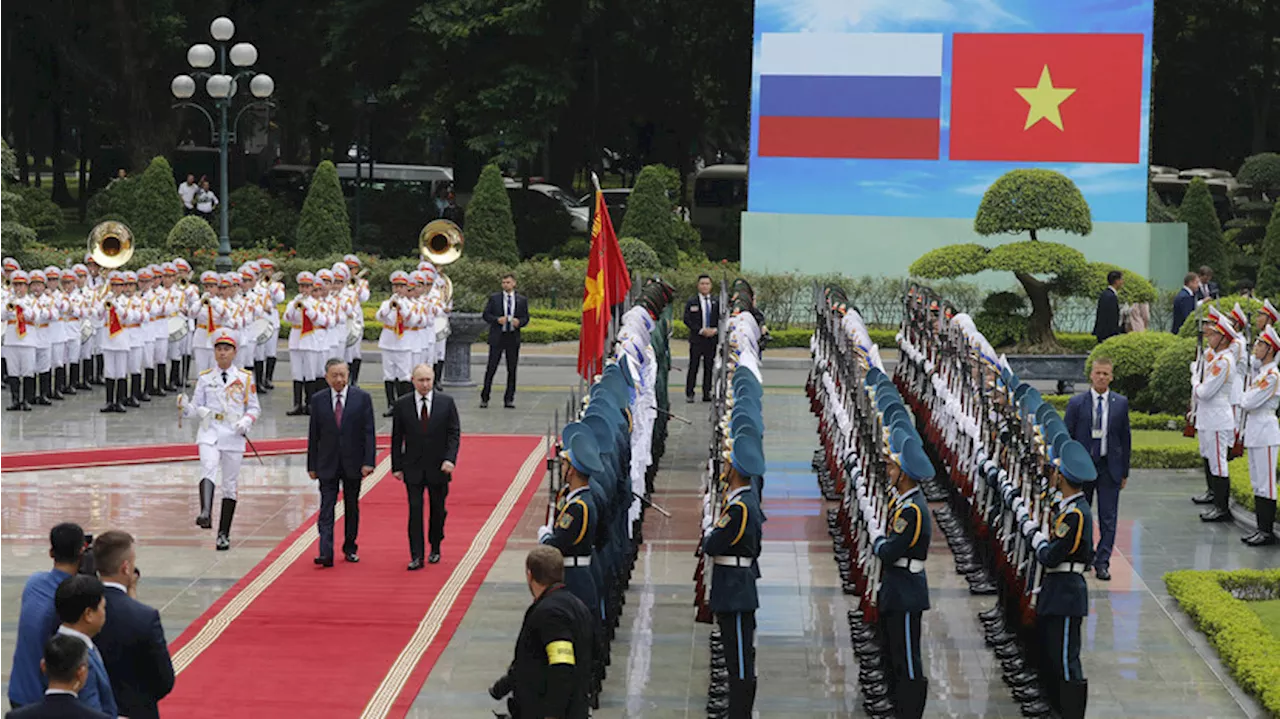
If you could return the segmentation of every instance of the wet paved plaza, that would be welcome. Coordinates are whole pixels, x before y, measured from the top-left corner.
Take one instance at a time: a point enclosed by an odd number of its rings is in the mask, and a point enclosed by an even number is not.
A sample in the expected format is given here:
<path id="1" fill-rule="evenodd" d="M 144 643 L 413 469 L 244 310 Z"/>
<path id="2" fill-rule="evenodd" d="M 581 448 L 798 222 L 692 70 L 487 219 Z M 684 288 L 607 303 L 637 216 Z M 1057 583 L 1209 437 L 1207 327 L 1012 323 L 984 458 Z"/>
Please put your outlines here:
<path id="1" fill-rule="evenodd" d="M 0 669 L 7 682 L 22 586 L 30 571 L 47 568 L 47 529 L 59 521 L 77 521 L 91 532 L 125 528 L 139 539 L 140 599 L 161 609 L 167 634 L 174 638 L 319 506 L 301 455 L 244 462 L 232 552 L 213 552 L 211 534 L 194 528 L 196 463 L 4 474 L 1 483 Z M 1187 497 L 1203 485 L 1194 472 L 1137 471 L 1123 496 L 1111 583 L 1089 579 L 1093 609 L 1083 631 L 1083 665 L 1090 682 L 1090 716 L 1261 717 L 1262 711 L 1232 683 L 1214 654 L 1167 596 L 1161 576 L 1168 570 L 1280 566 L 1280 551 L 1244 547 L 1233 525 L 1201 525 Z M 800 386 L 770 387 L 765 394 L 767 477 L 758 638 L 759 717 L 862 716 L 845 613 L 852 605 L 842 593 L 825 522 L 825 505 L 809 467 L 816 427 Z M 696 717 L 705 715 L 708 626 L 693 622 L 693 575 L 707 432 L 675 424 L 653 500 L 674 514 L 671 520 L 650 512 L 613 654 L 599 717 Z M 529 600 L 521 563 L 545 517 L 545 495 L 538 492 L 418 695 L 410 717 L 486 717 L 494 706 L 485 691 L 510 660 L 514 636 Z M 1019 711 L 1000 678 L 999 663 L 984 645 L 975 613 L 989 606 L 952 571 L 948 546 L 938 538 L 928 565 L 933 609 L 925 615 L 922 648 L 931 694 L 926 717 L 1016 717 Z M 170 397 L 124 415 L 100 415 L 101 391 L 29 413 L 0 415 L 4 452 L 193 441 L 191 425 L 179 430 Z M 571 368 L 521 368 L 528 390 L 517 395 L 518 410 L 478 409 L 476 388 L 456 390 L 466 432 L 545 433 L 553 411 L 564 407 L 564 394 L 553 387 L 573 383 Z M 307 418 L 285 417 L 290 399 L 286 382 L 264 401 L 264 416 L 254 437 L 304 436 Z M 380 367 L 366 364 L 363 384 L 382 406 Z M 698 422 L 705 419 L 706 405 L 674 403 L 673 410 Z M 781 371 L 765 384 L 802 382 L 803 374 Z M 379 418 L 379 432 L 389 432 L 391 420 Z"/>

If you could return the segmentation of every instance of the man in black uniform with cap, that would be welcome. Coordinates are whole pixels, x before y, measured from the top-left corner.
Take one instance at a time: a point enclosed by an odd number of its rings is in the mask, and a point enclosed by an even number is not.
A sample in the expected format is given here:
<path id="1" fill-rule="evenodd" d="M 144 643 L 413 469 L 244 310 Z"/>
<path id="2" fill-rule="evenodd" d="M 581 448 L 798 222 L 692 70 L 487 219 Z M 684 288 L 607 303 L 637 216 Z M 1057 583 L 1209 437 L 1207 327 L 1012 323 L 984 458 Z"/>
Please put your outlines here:
<path id="1" fill-rule="evenodd" d="M 508 708 L 513 719 L 587 719 L 590 713 L 588 694 L 591 682 L 594 616 L 563 584 L 564 557 L 555 547 L 543 545 L 531 550 L 526 559 L 526 579 L 534 601 L 526 612 L 517 643 L 513 661 L 505 675 L 488 690 L 492 698 L 500 699 L 510 693 Z"/>

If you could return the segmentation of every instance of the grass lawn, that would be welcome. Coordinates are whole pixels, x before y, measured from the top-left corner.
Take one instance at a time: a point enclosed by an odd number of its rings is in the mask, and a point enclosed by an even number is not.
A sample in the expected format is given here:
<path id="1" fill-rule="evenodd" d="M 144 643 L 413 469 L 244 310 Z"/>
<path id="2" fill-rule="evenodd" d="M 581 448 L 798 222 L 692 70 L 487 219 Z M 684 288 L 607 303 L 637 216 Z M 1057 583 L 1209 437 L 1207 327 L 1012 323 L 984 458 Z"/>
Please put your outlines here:
<path id="1" fill-rule="evenodd" d="M 1249 609 L 1259 616 L 1263 624 L 1275 638 L 1280 639 L 1280 599 L 1263 601 L 1253 601 L 1245 603 Z"/>
<path id="2" fill-rule="evenodd" d="M 1198 447 L 1197 439 L 1185 437 L 1179 432 L 1159 430 L 1133 430 L 1132 435 L 1132 444 L 1136 446 L 1159 447 L 1184 447 L 1194 449 Z"/>

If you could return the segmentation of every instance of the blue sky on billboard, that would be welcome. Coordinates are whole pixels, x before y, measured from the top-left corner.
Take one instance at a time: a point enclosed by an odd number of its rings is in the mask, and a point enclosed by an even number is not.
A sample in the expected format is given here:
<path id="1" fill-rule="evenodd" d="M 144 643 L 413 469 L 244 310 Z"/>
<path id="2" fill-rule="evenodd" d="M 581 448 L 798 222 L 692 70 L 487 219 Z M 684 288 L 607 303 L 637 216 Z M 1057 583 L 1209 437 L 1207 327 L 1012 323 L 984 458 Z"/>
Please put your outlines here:
<path id="1" fill-rule="evenodd" d="M 753 70 L 749 210 L 754 212 L 964 218 L 972 217 L 986 187 L 1004 172 L 1021 167 L 1043 167 L 1064 173 L 1076 182 L 1092 208 L 1094 222 L 1145 222 L 1151 37 L 1154 0 L 1076 0 L 1069 2 L 1033 0 L 756 0 Z M 1138 33 L 1144 36 L 1142 117 L 1139 162 L 1130 164 L 949 161 L 952 32 L 1042 33 Z M 845 33 L 891 32 L 936 33 L 944 34 L 939 160 L 887 160 L 769 157 L 758 156 L 761 35 L 765 33 L 800 33 L 804 32 Z"/>

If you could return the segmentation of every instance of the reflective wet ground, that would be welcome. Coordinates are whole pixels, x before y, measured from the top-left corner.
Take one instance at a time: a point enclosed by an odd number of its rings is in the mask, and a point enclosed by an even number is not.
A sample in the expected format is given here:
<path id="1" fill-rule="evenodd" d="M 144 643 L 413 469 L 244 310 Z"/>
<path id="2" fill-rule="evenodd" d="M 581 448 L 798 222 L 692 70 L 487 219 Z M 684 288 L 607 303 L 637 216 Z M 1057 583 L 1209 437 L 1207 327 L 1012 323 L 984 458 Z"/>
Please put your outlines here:
<path id="1" fill-rule="evenodd" d="M 142 600 L 159 608 L 172 639 L 319 506 L 300 456 L 245 462 L 232 552 L 214 553 L 211 533 L 194 528 L 196 465 L 192 463 L 4 474 L 0 482 L 0 575 L 0 672 L 9 675 L 21 588 L 29 572 L 47 567 L 47 529 L 59 521 L 78 521 L 93 533 L 121 527 L 138 537 Z M 1280 566 L 1280 550 L 1245 548 L 1232 525 L 1202 526 L 1188 497 L 1203 485 L 1195 472 L 1137 471 L 1122 498 L 1120 524 L 1109 584 L 1089 578 L 1093 604 L 1083 637 L 1083 665 L 1090 682 L 1090 716 L 1259 717 L 1262 711 L 1234 685 L 1212 651 L 1168 597 L 1160 575 L 1172 569 Z M 861 712 L 845 614 L 851 605 L 841 591 L 825 522 L 825 506 L 809 468 L 816 428 L 803 392 L 797 387 L 770 387 L 765 396 L 768 513 L 758 616 L 759 717 L 860 716 Z M 704 717 L 708 627 L 693 622 L 693 574 L 706 431 L 676 425 L 653 499 L 675 515 L 670 521 L 651 512 L 617 638 L 599 717 Z M 410 717 L 486 717 L 495 705 L 485 690 L 507 664 L 528 596 L 521 562 L 546 514 L 541 493 L 534 499 L 420 692 Z M 922 648 L 931 694 L 926 717 L 1016 717 L 1018 713 L 974 615 L 986 607 L 952 571 L 948 547 L 938 538 L 928 566 L 933 609 L 925 614 Z M 191 441 L 192 427 L 176 428 L 176 413 L 159 404 L 124 415 L 100 415 L 101 392 L 40 412 L 0 415 L 3 451 Z M 564 397 L 550 386 L 573 384 L 571 370 L 532 367 L 517 410 L 478 409 L 476 389 L 457 390 L 465 431 L 542 433 Z M 305 435 L 305 418 L 285 417 L 291 398 L 279 391 L 264 400 L 265 414 L 254 436 Z M 684 405 L 677 399 L 673 411 L 704 423 L 707 404 Z M 370 373 L 364 383 L 381 405 L 380 375 Z M 800 373 L 778 372 L 772 382 L 801 383 Z M 380 419 L 379 431 L 389 431 L 389 420 Z"/>

